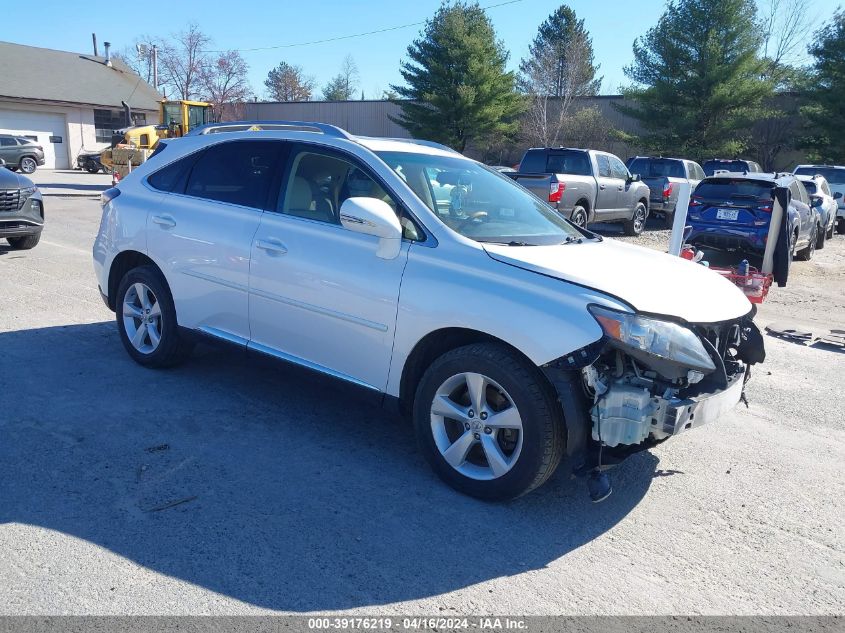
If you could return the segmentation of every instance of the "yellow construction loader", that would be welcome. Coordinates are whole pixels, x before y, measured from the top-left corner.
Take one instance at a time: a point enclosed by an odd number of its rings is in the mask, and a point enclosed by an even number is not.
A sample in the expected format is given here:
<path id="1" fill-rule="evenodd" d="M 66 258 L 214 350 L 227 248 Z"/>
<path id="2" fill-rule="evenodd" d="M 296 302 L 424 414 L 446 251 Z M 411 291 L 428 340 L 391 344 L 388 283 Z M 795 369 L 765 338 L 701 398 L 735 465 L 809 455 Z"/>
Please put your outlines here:
<path id="1" fill-rule="evenodd" d="M 100 159 L 105 168 L 122 178 L 133 168 L 144 162 L 154 151 L 160 139 L 180 137 L 197 127 L 213 122 L 213 109 L 210 103 L 185 100 L 173 101 L 163 100 L 160 104 L 160 123 L 156 125 L 131 126 L 131 111 L 127 103 L 122 101 L 128 127 L 117 131 L 113 137 L 111 147 L 101 152 Z"/>

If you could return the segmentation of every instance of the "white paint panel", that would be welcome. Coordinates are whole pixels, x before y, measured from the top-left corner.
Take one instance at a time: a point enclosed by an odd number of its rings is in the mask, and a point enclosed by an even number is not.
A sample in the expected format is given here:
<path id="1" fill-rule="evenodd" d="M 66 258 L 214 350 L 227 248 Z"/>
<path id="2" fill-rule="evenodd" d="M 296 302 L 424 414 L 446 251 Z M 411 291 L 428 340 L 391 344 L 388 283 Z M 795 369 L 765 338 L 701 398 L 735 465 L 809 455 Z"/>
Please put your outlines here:
<path id="1" fill-rule="evenodd" d="M 0 109 L 0 133 L 8 133 L 28 137 L 35 136 L 39 145 L 43 147 L 45 155 L 45 168 L 65 169 L 69 168 L 67 145 L 69 141 L 67 137 L 67 128 L 64 114 L 57 114 L 16 110 Z M 61 137 L 62 143 L 50 143 L 50 136 Z"/>

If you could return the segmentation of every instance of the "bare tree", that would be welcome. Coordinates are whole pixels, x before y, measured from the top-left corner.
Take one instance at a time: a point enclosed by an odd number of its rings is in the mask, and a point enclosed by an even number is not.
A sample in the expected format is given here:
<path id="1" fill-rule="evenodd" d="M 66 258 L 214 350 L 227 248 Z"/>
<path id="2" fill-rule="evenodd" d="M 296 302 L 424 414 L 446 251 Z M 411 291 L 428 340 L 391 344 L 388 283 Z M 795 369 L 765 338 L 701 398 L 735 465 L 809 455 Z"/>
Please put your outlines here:
<path id="1" fill-rule="evenodd" d="M 126 46 L 118 52 L 112 55 L 124 63 L 134 72 L 140 76 L 149 84 L 153 85 L 153 70 L 152 47 L 155 44 L 161 45 L 157 38 L 149 35 L 143 35 L 134 39 L 132 45 Z"/>
<path id="2" fill-rule="evenodd" d="M 160 84 L 171 88 L 176 97 L 187 100 L 199 98 L 203 89 L 201 78 L 203 72 L 209 61 L 206 50 L 211 42 L 210 38 L 203 33 L 195 23 L 190 23 L 187 29 L 176 34 L 169 40 L 164 42 L 158 51 Z"/>
<path id="3" fill-rule="evenodd" d="M 807 35 L 811 30 L 814 21 L 810 11 L 810 3 L 806 0 L 765 0 L 760 7 L 760 24 L 763 35 L 761 55 L 765 62 L 765 70 L 767 77 L 777 85 L 788 79 L 790 67 L 799 62 L 806 50 Z"/>
<path id="4" fill-rule="evenodd" d="M 339 73 L 329 81 L 323 90 L 323 99 L 329 101 L 341 101 L 353 99 L 353 93 L 357 90 L 359 77 L 357 65 L 351 55 L 347 55 L 344 59 Z"/>
<path id="5" fill-rule="evenodd" d="M 292 65 L 282 61 L 277 67 L 270 70 L 264 84 L 268 91 L 270 98 L 276 101 L 307 101 L 311 99 L 315 85 L 315 81 L 312 77 L 306 76 L 300 66 Z"/>
<path id="6" fill-rule="evenodd" d="M 252 91 L 247 77 L 249 69 L 247 64 L 238 51 L 233 50 L 222 53 L 216 58 L 203 65 L 199 74 L 200 94 L 208 101 L 215 105 L 217 119 L 222 121 L 240 118 L 238 106 L 250 97 Z"/>
<path id="7" fill-rule="evenodd" d="M 592 59 L 592 49 L 585 36 L 574 34 L 561 48 L 545 47 L 537 50 L 528 63 L 524 63 L 520 84 L 530 103 L 524 119 L 523 133 L 531 142 L 549 146 L 558 144 L 563 126 L 570 113 L 573 101 L 577 97 L 595 94 L 593 74 L 584 75 L 585 62 Z"/>

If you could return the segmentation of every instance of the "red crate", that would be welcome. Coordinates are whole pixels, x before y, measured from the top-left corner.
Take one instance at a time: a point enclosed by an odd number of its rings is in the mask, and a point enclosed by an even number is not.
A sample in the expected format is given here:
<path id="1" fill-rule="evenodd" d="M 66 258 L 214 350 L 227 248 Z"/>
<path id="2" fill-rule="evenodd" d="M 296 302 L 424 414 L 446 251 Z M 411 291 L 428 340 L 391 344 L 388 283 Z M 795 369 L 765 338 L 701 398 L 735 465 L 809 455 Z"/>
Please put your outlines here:
<path id="1" fill-rule="evenodd" d="M 750 267 L 747 275 L 739 275 L 736 268 L 723 268 L 711 267 L 711 269 L 722 275 L 733 283 L 742 290 L 751 303 L 762 303 L 767 296 L 773 280 L 772 275 L 759 272 L 756 268 Z"/>

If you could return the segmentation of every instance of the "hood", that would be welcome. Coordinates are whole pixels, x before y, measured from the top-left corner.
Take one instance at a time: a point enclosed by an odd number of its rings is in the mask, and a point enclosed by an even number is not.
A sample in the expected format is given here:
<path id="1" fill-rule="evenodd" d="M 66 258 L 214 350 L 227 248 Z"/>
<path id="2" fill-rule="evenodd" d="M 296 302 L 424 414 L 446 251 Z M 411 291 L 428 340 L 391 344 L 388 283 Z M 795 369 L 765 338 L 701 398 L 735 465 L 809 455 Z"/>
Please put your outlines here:
<path id="1" fill-rule="evenodd" d="M 550 246 L 510 246 L 485 243 L 484 247 L 490 257 L 504 263 L 594 289 L 615 296 L 633 306 L 637 311 L 675 317 L 691 323 L 712 323 L 736 318 L 747 314 L 751 308 L 749 301 L 739 289 L 720 275 L 699 264 L 660 252 L 610 239 L 596 241 Z"/>
<path id="2" fill-rule="evenodd" d="M 35 186 L 34 184 L 29 178 L 15 173 L 5 167 L 0 167 L 0 189 L 16 189 Z"/>

